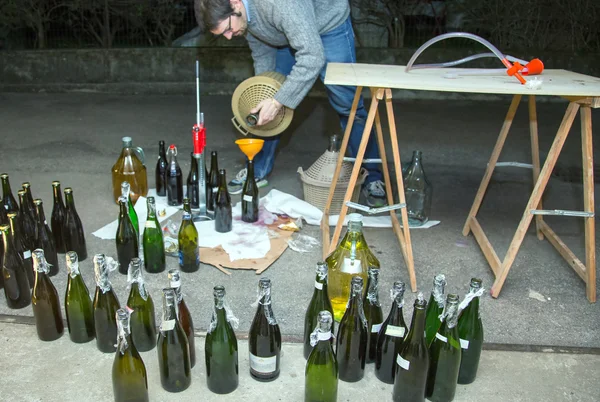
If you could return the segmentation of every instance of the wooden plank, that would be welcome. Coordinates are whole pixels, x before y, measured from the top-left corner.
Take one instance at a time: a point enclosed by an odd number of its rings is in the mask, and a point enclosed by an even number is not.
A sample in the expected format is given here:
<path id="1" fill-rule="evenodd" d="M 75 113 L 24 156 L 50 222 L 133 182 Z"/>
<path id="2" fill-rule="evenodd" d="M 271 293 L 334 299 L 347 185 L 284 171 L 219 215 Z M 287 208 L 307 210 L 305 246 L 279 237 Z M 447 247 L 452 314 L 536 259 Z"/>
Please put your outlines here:
<path id="1" fill-rule="evenodd" d="M 542 222 L 541 227 L 545 235 L 548 240 L 555 248 L 565 260 L 583 280 L 585 282 L 587 281 L 586 268 L 583 264 L 568 247 L 560 238 L 549 226 L 546 222 Z"/>
<path id="2" fill-rule="evenodd" d="M 529 116 L 529 124 L 531 145 L 533 173 L 533 184 L 537 182 L 539 176 L 540 170 L 539 141 L 538 143 L 538 126 L 537 117 L 535 96 L 531 95 L 529 98 L 528 106 Z M 539 240 L 543 240 L 543 234 L 540 228 L 540 224 L 543 220 L 543 215 L 536 215 L 535 219 L 536 221 L 536 232 Z M 542 201 L 540 201 L 536 209 L 540 210 L 543 209 Z"/>
<path id="3" fill-rule="evenodd" d="M 475 217 L 471 217 L 468 222 L 475 238 L 479 245 L 494 274 L 497 276 L 501 263 L 496 253 L 484 232 L 478 221 Z"/>
<path id="4" fill-rule="evenodd" d="M 582 157 L 584 197 L 584 211 L 595 213 L 594 198 L 594 172 L 593 157 L 592 134 L 592 120 L 590 107 L 584 106 L 581 110 Z M 586 258 L 587 276 L 584 280 L 586 281 L 586 291 L 587 297 L 590 302 L 596 302 L 596 269 L 595 226 L 595 217 L 585 218 L 585 240 Z"/>

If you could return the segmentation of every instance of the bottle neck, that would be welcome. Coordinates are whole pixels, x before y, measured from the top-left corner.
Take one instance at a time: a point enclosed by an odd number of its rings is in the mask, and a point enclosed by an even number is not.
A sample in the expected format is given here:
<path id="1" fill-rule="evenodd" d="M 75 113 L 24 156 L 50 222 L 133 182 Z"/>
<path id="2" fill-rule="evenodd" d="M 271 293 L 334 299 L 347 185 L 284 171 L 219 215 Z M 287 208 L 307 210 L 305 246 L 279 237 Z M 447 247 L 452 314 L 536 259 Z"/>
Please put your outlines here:
<path id="1" fill-rule="evenodd" d="M 426 311 L 425 308 L 414 308 L 411 326 L 409 336 L 410 337 L 409 342 L 414 343 L 419 343 L 424 339 Z"/>
<path id="2" fill-rule="evenodd" d="M 159 156 L 164 159 L 166 160 L 166 152 L 164 142 L 163 144 L 159 144 Z"/>
<path id="3" fill-rule="evenodd" d="M 247 177 L 252 178 L 254 178 L 254 161 L 252 160 L 248 160 L 247 165 Z"/>
<path id="4" fill-rule="evenodd" d="M 54 185 L 53 188 L 53 195 L 54 205 L 64 206 L 63 201 L 61 195 L 61 190 L 60 185 Z"/>
<path id="5" fill-rule="evenodd" d="M 176 304 L 174 303 L 168 303 L 165 307 L 163 313 L 163 321 L 167 321 L 176 320 L 177 318 L 177 313 Z"/>
<path id="6" fill-rule="evenodd" d="M 148 220 L 152 220 L 156 219 L 156 207 L 154 203 L 147 203 L 148 212 L 147 219 Z"/>
<path id="7" fill-rule="evenodd" d="M 26 208 L 28 204 L 27 201 L 26 196 L 24 193 L 20 193 L 19 195 L 18 193 L 19 203 L 19 209 L 20 213 L 24 213 L 26 212 Z"/>
<path id="8" fill-rule="evenodd" d="M 365 296 L 365 300 L 370 304 L 374 306 L 380 306 L 378 287 L 378 280 L 376 276 L 369 276 L 367 292 Z"/>
<path id="9" fill-rule="evenodd" d="M 218 172 L 218 163 L 217 154 L 215 153 L 211 153 L 211 171 Z"/>
<path id="10" fill-rule="evenodd" d="M 66 207 L 72 210 L 75 210 L 74 198 L 72 193 L 66 193 L 65 196 Z"/>
<path id="11" fill-rule="evenodd" d="M 0 180 L 2 180 L 2 184 L 3 198 L 5 198 L 9 196 L 12 192 L 11 190 L 10 183 L 7 177 L 4 177 Z"/>
<path id="12" fill-rule="evenodd" d="M 122 219 L 126 217 L 128 217 L 129 213 L 128 203 L 126 202 L 120 202 L 120 218 Z"/>
<path id="13" fill-rule="evenodd" d="M 5 230 L 7 231 L 2 231 L 2 240 L 4 248 L 4 254 L 5 254 L 4 258 L 7 258 L 6 257 L 11 250 L 13 250 L 12 240 L 12 236 L 9 230 Z"/>
<path id="14" fill-rule="evenodd" d="M 38 223 L 42 225 L 45 224 L 46 220 L 45 215 L 43 208 L 44 207 L 40 204 L 39 204 L 35 206 L 36 215 L 38 219 Z"/>
<path id="15" fill-rule="evenodd" d="M 194 172 L 198 171 L 198 158 L 194 156 L 193 152 L 191 155 L 191 171 Z"/>
<path id="16" fill-rule="evenodd" d="M 226 174 L 221 172 L 219 172 L 218 178 L 219 188 L 222 191 L 228 190 L 227 189 L 226 183 L 227 184 L 226 178 Z"/>
<path id="17" fill-rule="evenodd" d="M 192 219 L 191 212 L 191 208 L 189 203 L 184 203 L 183 211 L 182 220 L 190 220 Z"/>
<path id="18" fill-rule="evenodd" d="M 21 226 L 18 224 L 16 216 L 10 216 L 9 219 L 10 230 L 9 234 L 11 239 L 13 238 L 20 237 L 21 235 Z M 13 240 L 8 240 L 11 241 Z"/>
<path id="19" fill-rule="evenodd" d="M 475 320 L 479 319 L 479 297 L 473 297 L 473 298 L 468 305 L 463 311 L 462 313 L 466 318 Z"/>

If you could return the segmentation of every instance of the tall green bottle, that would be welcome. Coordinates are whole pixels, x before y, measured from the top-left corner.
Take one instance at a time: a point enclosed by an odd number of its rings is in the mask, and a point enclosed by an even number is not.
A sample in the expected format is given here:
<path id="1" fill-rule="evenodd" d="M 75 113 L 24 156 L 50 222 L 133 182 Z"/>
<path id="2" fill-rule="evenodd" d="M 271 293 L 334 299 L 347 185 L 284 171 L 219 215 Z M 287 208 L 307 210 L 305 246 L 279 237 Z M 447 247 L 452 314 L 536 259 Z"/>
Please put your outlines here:
<path id="1" fill-rule="evenodd" d="M 375 362 L 376 358 L 377 347 L 379 332 L 383 322 L 383 313 L 379 297 L 378 283 L 380 270 L 376 267 L 370 266 L 368 270 L 367 291 L 364 296 L 363 303 L 364 312 L 367 323 L 368 333 L 366 362 L 371 363 Z"/>
<path id="2" fill-rule="evenodd" d="M 459 298 L 457 294 L 448 294 L 443 314 L 443 322 L 430 347 L 430 365 L 428 373 L 426 392 L 427 399 L 434 402 L 448 402 L 454 400 L 460 366 L 461 358 L 461 348 L 457 325 Z"/>
<path id="3" fill-rule="evenodd" d="M 272 310 L 271 301 L 271 280 L 266 278 L 260 278 L 258 288 L 258 307 L 249 331 L 249 351 L 250 373 L 253 379 L 266 382 L 276 380 L 280 374 L 281 340 L 281 333 L 275 317 Z"/>
<path id="4" fill-rule="evenodd" d="M 9 179 L 9 175 L 5 173 L 0 174 L 0 179 L 2 183 L 2 202 L 4 207 L 7 212 L 11 212 L 18 213 L 19 211 L 19 205 L 13 195 L 11 188 Z"/>
<path id="5" fill-rule="evenodd" d="M 115 402 L 149 402 L 147 375 L 145 365 L 136 347 L 136 343 L 132 340 L 132 336 L 130 328 L 130 313 L 125 309 L 118 309 L 116 313 L 117 331 L 117 349 L 114 360 L 112 370 L 112 377 L 113 391 Z"/>
<path id="6" fill-rule="evenodd" d="M 161 384 L 164 389 L 169 392 L 179 392 L 183 391 L 189 387 L 191 383 L 191 371 L 189 347 L 186 334 L 181 326 L 177 317 L 177 304 L 175 291 L 171 288 L 165 288 L 163 291 L 163 316 L 158 339 L 157 347 Z"/>
<path id="7" fill-rule="evenodd" d="M 176 268 L 168 271 L 168 278 L 170 287 L 174 290 L 176 295 L 178 319 L 181 326 L 186 334 L 188 341 L 190 357 L 191 367 L 195 366 L 196 362 L 195 343 L 194 326 L 191 314 L 183 297 L 180 272 Z"/>
<path id="8" fill-rule="evenodd" d="M 254 175 L 254 160 L 248 160 L 246 180 L 243 187 L 242 196 L 242 221 L 252 223 L 257 221 L 259 216 L 259 192 Z"/>
<path id="9" fill-rule="evenodd" d="M 400 281 L 395 281 L 391 290 L 392 304 L 389 315 L 383 323 L 380 330 L 376 350 L 375 375 L 382 381 L 389 384 L 394 384 L 394 380 L 396 369 L 396 360 L 399 352 L 408 333 L 408 329 L 403 316 L 403 307 L 404 301 L 405 283 Z"/>
<path id="10" fill-rule="evenodd" d="M 362 300 L 363 286 L 363 279 L 359 276 L 354 276 L 351 281 L 351 291 L 346 311 L 339 325 L 337 337 L 336 356 L 339 367 L 339 376 L 340 380 L 348 382 L 356 382 L 363 378 L 365 369 L 368 335 L 367 323 L 364 313 Z"/>
<path id="11" fill-rule="evenodd" d="M 433 287 L 427 307 L 426 320 L 426 338 L 428 346 L 431 344 L 437 332 L 441 325 L 441 322 L 439 317 L 442 313 L 444 309 L 444 294 L 446 283 L 445 275 L 441 274 L 434 276 Z"/>
<path id="12" fill-rule="evenodd" d="M 64 189 L 66 208 L 66 212 L 63 230 L 63 236 L 65 244 L 65 249 L 68 251 L 74 251 L 78 254 L 79 261 L 84 261 L 87 257 L 87 250 L 83 226 L 80 218 L 76 210 L 74 200 L 72 188 L 68 187 Z"/>
<path id="13" fill-rule="evenodd" d="M 127 274 L 128 266 L 133 258 L 139 257 L 139 238 L 131 221 L 128 210 L 127 201 L 124 197 L 119 197 L 120 212 L 118 220 L 118 226 L 116 234 L 116 243 L 117 257 L 119 264 L 119 272 L 122 274 Z"/>
<path id="14" fill-rule="evenodd" d="M 36 324 L 36 328 L 39 339 L 43 341 L 53 341 L 63 336 L 64 328 L 59 297 L 57 292 L 49 277 L 50 267 L 46 260 L 42 249 L 37 249 L 32 252 L 35 272 L 36 276 L 35 283 L 32 294 L 32 308 Z"/>
<path id="15" fill-rule="evenodd" d="M 43 207 L 43 203 L 41 199 L 34 200 L 36 219 L 36 235 L 34 245 L 37 248 L 43 249 L 45 257 L 50 266 L 49 276 L 53 276 L 57 274 L 59 270 L 59 266 L 56 246 L 54 242 L 54 238 L 47 223 Z"/>
<path id="16" fill-rule="evenodd" d="M 338 378 L 339 374 L 338 365 L 331 341 L 332 337 L 332 331 L 333 317 L 330 311 L 325 310 L 318 313 L 317 325 L 314 331 L 310 335 L 313 348 L 307 361 L 305 372 L 305 402 L 337 402 Z"/>
<path id="17" fill-rule="evenodd" d="M 132 315 L 130 319 L 131 335 L 137 349 L 142 352 L 148 351 L 154 348 L 156 344 L 157 334 L 155 318 L 155 312 L 153 300 L 146 288 L 142 274 L 142 264 L 140 258 L 133 258 L 128 269 L 128 282 L 131 289 L 128 298 L 127 303 Z"/>
<path id="18" fill-rule="evenodd" d="M 20 204 L 19 207 L 18 219 L 20 223 L 21 230 L 21 234 L 27 244 L 28 244 L 33 248 L 37 248 L 35 246 L 36 233 L 37 229 L 35 212 L 33 209 L 33 203 L 30 207 L 24 190 L 20 190 L 17 192 Z"/>
<path id="19" fill-rule="evenodd" d="M 3 286 L 6 299 L 7 307 L 14 309 L 19 309 L 28 306 L 31 302 L 31 298 L 29 282 L 26 271 L 28 269 L 25 265 L 16 248 L 10 229 L 9 225 L 2 225 L 0 228 L 3 240 L 4 252 L 2 267 Z"/>
<path id="20" fill-rule="evenodd" d="M 394 382 L 393 397 L 393 402 L 423 402 L 425 398 L 426 387 L 430 361 L 429 351 L 425 336 L 426 310 L 427 305 L 422 293 L 419 293 L 414 303 L 414 306 L 410 331 L 399 352 L 396 359 L 397 363 Z"/>
<path id="21" fill-rule="evenodd" d="M 130 195 L 130 186 L 129 182 L 125 181 L 121 185 L 121 196 L 125 198 L 127 202 L 128 213 L 133 226 L 139 239 L 140 232 L 139 223 L 139 219 Z"/>
<path id="22" fill-rule="evenodd" d="M 66 264 L 68 273 L 65 300 L 65 310 L 70 339 L 76 343 L 85 343 L 95 339 L 94 316 L 94 310 L 92 302 L 90 298 L 89 291 L 80 273 L 77 254 L 73 251 L 66 252 Z"/>
<path id="23" fill-rule="evenodd" d="M 9 212 L 7 216 L 11 234 L 15 247 L 17 253 L 23 263 L 30 288 L 33 288 L 35 280 L 35 274 L 33 269 L 32 252 L 33 244 L 29 245 L 26 241 L 22 233 L 20 222 L 17 214 L 13 212 Z"/>
<path id="24" fill-rule="evenodd" d="M 146 271 L 150 273 L 159 273 L 164 271 L 166 267 L 166 261 L 163 236 L 161 227 L 156 215 L 155 197 L 147 197 L 147 205 L 148 213 L 143 234 L 143 242 L 144 264 Z"/>
<path id="25" fill-rule="evenodd" d="M 56 247 L 58 253 L 65 253 L 70 250 L 66 250 L 63 237 L 63 232 L 64 222 L 66 215 L 66 209 L 63 200 L 59 181 L 52 181 L 53 195 L 53 207 L 51 217 L 51 229 L 54 239 Z"/>
<path id="26" fill-rule="evenodd" d="M 324 262 L 318 262 L 316 266 L 316 275 L 313 295 L 305 315 L 304 328 L 304 356 L 307 360 L 313 348 L 311 341 L 311 335 L 318 324 L 319 313 L 324 310 L 329 311 L 333 317 L 333 309 L 328 295 L 327 284 L 328 265 Z M 333 323 L 331 330 L 333 333 Z M 333 337 L 331 341 L 333 345 Z"/>
<path id="27" fill-rule="evenodd" d="M 214 309 L 210 325 L 207 332 L 205 344 L 205 358 L 208 388 L 213 392 L 219 394 L 226 394 L 234 391 L 238 386 L 239 381 L 238 348 L 237 341 L 234 330 L 238 324 L 238 320 L 233 314 L 225 300 L 225 290 L 223 286 L 215 286 L 213 290 L 214 302 Z"/>
<path id="28" fill-rule="evenodd" d="M 198 239 L 198 232 L 192 220 L 190 201 L 188 198 L 184 198 L 183 203 L 183 210 L 182 221 L 178 235 L 179 257 L 179 264 L 181 271 L 190 273 L 197 271 L 200 265 L 200 261 Z"/>
<path id="29" fill-rule="evenodd" d="M 118 263 L 110 257 L 107 257 L 103 254 L 96 254 L 93 259 L 96 283 L 97 284 L 93 303 L 94 309 L 94 322 L 96 337 L 96 344 L 99 350 L 104 353 L 112 353 L 116 351 L 115 344 L 115 340 L 117 336 L 116 312 L 120 307 L 119 302 L 110 282 L 109 277 L 110 272 L 116 270 Z"/>
<path id="30" fill-rule="evenodd" d="M 479 311 L 479 301 L 484 292 L 481 279 L 476 278 L 472 278 L 470 284 L 469 292 L 459 306 L 460 316 L 458 322 L 458 329 L 462 353 L 461 362 L 458 380 L 458 384 L 469 384 L 475 381 L 479 364 L 484 337 L 484 332 L 482 322 Z"/>
<path id="31" fill-rule="evenodd" d="M 219 184 L 215 199 L 215 230 L 220 233 L 226 233 L 232 231 L 232 207 L 231 198 L 227 188 L 226 172 L 225 169 L 219 169 L 219 176 L 218 180 Z"/>

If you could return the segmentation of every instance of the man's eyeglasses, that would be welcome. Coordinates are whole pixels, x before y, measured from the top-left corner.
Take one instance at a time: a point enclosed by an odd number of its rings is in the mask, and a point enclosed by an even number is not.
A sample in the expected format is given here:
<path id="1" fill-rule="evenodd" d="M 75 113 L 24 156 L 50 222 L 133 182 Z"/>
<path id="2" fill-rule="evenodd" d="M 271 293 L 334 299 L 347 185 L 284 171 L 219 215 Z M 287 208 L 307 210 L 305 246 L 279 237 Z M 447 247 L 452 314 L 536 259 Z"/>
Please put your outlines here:
<path id="1" fill-rule="evenodd" d="M 232 22 L 231 17 L 232 19 L 232 15 L 229 16 L 229 21 L 228 28 L 218 35 L 216 36 L 223 36 L 228 33 L 231 33 L 232 31 L 232 25 L 231 27 Z"/>

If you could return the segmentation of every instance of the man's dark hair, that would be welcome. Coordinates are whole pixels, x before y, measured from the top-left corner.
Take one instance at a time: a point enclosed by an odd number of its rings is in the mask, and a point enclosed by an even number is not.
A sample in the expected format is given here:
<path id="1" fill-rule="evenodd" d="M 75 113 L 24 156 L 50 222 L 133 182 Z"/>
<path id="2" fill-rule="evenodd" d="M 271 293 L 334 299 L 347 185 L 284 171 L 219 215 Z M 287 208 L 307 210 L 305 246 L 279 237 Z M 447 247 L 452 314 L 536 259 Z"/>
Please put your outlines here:
<path id="1" fill-rule="evenodd" d="M 217 27 L 222 21 L 232 15 L 233 9 L 230 3 L 230 0 L 194 0 L 195 8 L 195 16 L 198 24 L 202 32 L 210 31 Z"/>

